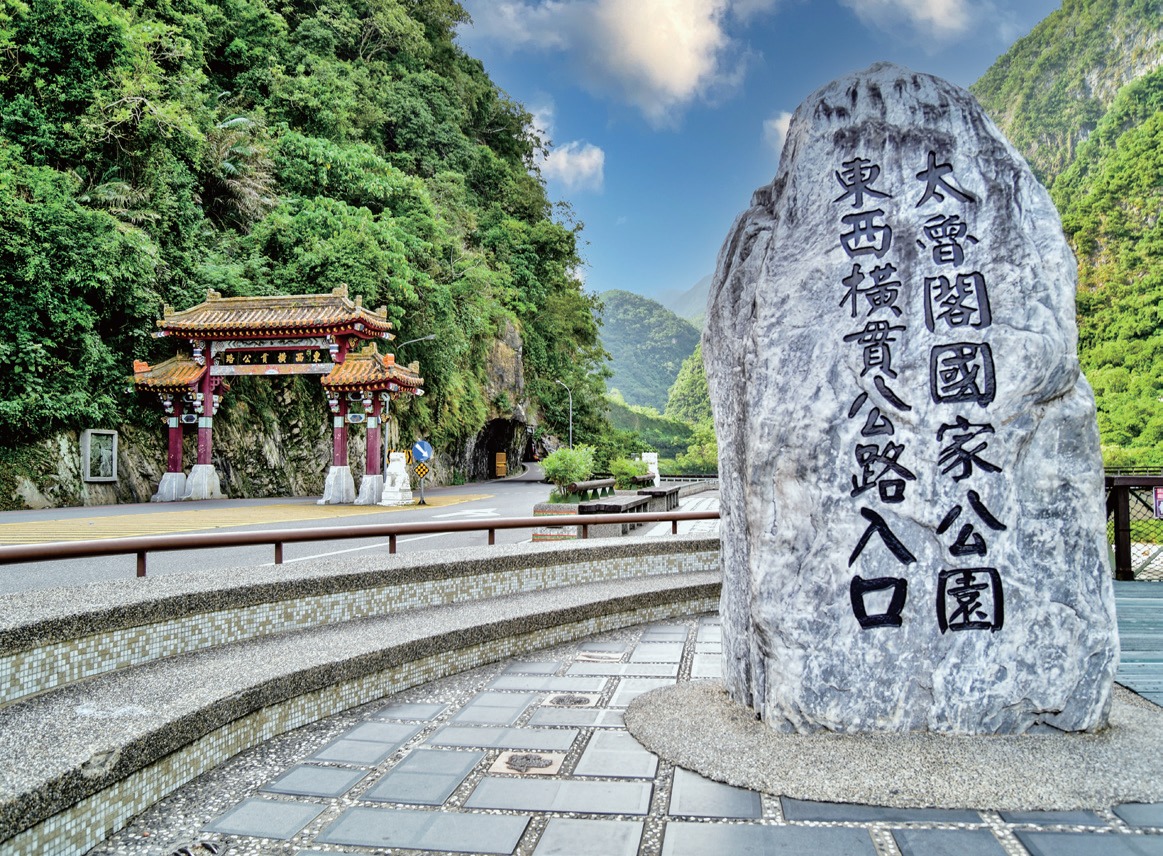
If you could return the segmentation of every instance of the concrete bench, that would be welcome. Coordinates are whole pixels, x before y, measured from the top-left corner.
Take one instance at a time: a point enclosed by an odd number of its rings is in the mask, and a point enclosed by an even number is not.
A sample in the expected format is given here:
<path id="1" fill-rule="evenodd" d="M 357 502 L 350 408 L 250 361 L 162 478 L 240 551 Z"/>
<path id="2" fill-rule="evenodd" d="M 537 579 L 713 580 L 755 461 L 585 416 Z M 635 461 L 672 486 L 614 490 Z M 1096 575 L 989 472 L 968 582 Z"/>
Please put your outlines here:
<path id="1" fill-rule="evenodd" d="M 578 504 L 578 515 L 627 513 L 648 511 L 649 498 L 636 495 L 621 494 Z M 643 524 L 627 522 L 620 524 L 604 524 L 590 527 L 589 536 L 596 538 L 624 535 Z"/>
<path id="2" fill-rule="evenodd" d="M 580 545 L 502 546 L 257 568 L 236 568 L 13 595 L 0 624 L 0 675 L 8 675 L 0 711 L 0 852 L 53 855 L 84 853 L 158 800 L 231 757 L 289 730 L 420 684 L 514 655 L 608 630 L 717 608 L 719 594 L 718 539 L 674 538 Z"/>
<path id="3" fill-rule="evenodd" d="M 668 487 L 656 487 L 644 488 L 637 491 L 639 495 L 645 496 L 650 500 L 647 511 L 656 512 L 668 511 L 678 508 L 681 489 L 680 484 Z"/>

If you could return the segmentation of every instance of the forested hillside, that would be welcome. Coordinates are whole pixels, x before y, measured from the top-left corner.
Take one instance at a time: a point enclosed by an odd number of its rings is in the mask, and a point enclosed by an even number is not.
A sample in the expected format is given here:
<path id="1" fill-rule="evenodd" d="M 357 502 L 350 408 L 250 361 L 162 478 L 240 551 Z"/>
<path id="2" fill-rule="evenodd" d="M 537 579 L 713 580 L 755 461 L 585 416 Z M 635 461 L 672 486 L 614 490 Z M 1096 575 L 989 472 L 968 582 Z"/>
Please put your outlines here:
<path id="1" fill-rule="evenodd" d="M 1048 186 L 1073 160 L 1077 145 L 1092 132 L 1123 86 L 1163 63 L 1163 4 L 1158 0 L 1064 0 L 1061 7 L 1037 25 L 1027 36 L 1017 41 L 970 89 L 1017 148 L 1022 151 L 1039 178 Z"/>
<path id="2" fill-rule="evenodd" d="M 1081 364 L 1096 392 L 1105 462 L 1109 465 L 1163 466 L 1163 191 L 1163 3 L 1158 0 L 1065 0 L 1064 4 L 1010 50 L 972 89 L 1048 185 L 1079 263 L 1078 315 Z"/>
<path id="3" fill-rule="evenodd" d="M 699 340 L 699 332 L 695 327 L 655 301 L 637 294 L 614 290 L 600 294 L 604 309 L 601 339 L 611 358 L 609 387 L 619 392 L 628 404 L 651 407 L 660 412 L 666 407 L 668 391 L 677 376 L 682 363 L 694 350 Z"/>
<path id="4" fill-rule="evenodd" d="M 485 393 L 486 356 L 500 330 L 515 327 L 520 333 L 527 394 L 548 426 L 564 432 L 569 412 L 561 379 L 573 389 L 575 430 L 582 438 L 604 425 L 602 361 L 593 300 L 573 273 L 579 263 L 575 225 L 556 219 L 533 163 L 539 143 L 525 109 L 509 100 L 452 40 L 465 11 L 453 0 L 284 0 L 18 0 L 0 5 L 0 163 L 0 326 L 0 448 L 64 427 L 117 427 L 130 420 L 155 425 L 158 413 L 125 389 L 134 357 L 154 361 L 170 355 L 172 346 L 149 337 L 165 303 L 180 309 L 202 301 L 210 287 L 226 296 L 328 292 L 343 283 L 370 308 L 385 305 L 403 340 L 434 334 L 436 339 L 407 346 L 400 359 L 420 359 L 429 394 L 402 412 L 408 431 L 447 447 L 474 436 L 497 407 Z M 247 385 L 241 383 L 230 399 L 246 399 Z"/>

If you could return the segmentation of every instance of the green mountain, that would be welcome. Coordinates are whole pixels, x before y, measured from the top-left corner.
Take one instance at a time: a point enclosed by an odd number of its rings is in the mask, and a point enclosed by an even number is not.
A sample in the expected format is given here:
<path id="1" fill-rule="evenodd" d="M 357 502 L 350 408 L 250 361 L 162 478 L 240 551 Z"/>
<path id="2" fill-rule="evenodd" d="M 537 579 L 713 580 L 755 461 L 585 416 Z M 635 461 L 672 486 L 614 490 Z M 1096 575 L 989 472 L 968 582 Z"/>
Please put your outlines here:
<path id="1" fill-rule="evenodd" d="M 1106 464 L 1163 466 L 1163 249 L 1163 4 L 1160 0 L 1068 0 L 1015 46 L 971 88 L 1048 185 L 1079 263 L 1078 317 L 1080 362 L 1096 392 L 1100 432 Z"/>
<path id="2" fill-rule="evenodd" d="M 1048 185 L 1073 161 L 1077 147 L 1095 128 L 1123 86 L 1163 63 L 1163 4 L 1158 0 L 1065 0 L 1059 8 L 1013 45 L 970 89 L 1014 145 L 1025 155 L 1039 179 Z"/>
<path id="3" fill-rule="evenodd" d="M 420 360 L 428 394 L 397 413 L 405 436 L 429 436 L 440 449 L 467 448 L 489 420 L 521 403 L 553 431 L 564 432 L 570 414 L 562 381 L 573 389 L 575 434 L 603 431 L 605 403 L 596 303 L 572 272 L 579 266 L 576 225 L 556 221 L 533 158 L 540 145 L 527 111 L 500 92 L 479 63 L 455 46 L 455 27 L 468 16 L 455 0 L 287 0 L 276 4 L 261 0 L 26 0 L 0 6 L 0 150 L 0 326 L 9 333 L 0 344 L 0 453 L 34 438 L 78 427 L 157 428 L 157 407 L 125 389 L 134 358 L 154 362 L 172 355 L 172 345 L 149 336 L 166 303 L 179 310 L 204 300 L 209 288 L 227 296 L 329 292 L 341 284 L 370 308 L 385 305 L 403 340 L 435 336 L 407 347 L 402 357 Z M 526 401 L 499 405 L 504 397 L 488 391 L 488 357 L 507 330 L 518 332 Z M 313 396 L 319 415 L 309 433 L 326 435 L 329 421 L 317 384 L 298 384 L 287 394 Z M 266 409 L 254 384 L 239 382 L 223 404 Z"/>
<path id="4" fill-rule="evenodd" d="M 694 350 L 699 340 L 699 330 L 655 301 L 629 292 L 613 290 L 598 295 L 604 307 L 601 340 L 611 359 L 608 387 L 619 391 L 628 404 L 653 407 L 660 412 L 666 407 L 668 392 L 678 374 L 683 362 Z"/>
<path id="5" fill-rule="evenodd" d="M 691 287 L 681 292 L 669 292 L 663 295 L 659 301 L 663 306 L 701 330 L 704 325 L 708 297 L 713 276 L 709 274 L 702 278 Z"/>

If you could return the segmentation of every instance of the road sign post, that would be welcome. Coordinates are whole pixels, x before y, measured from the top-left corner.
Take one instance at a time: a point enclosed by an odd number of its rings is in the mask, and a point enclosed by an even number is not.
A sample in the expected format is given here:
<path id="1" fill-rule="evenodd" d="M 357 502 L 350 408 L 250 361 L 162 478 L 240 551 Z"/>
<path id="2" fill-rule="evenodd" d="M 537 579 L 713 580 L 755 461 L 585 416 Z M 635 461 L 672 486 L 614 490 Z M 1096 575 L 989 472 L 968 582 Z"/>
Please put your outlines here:
<path id="1" fill-rule="evenodd" d="M 414 471 L 419 479 L 419 498 L 418 505 L 427 505 L 424 496 L 424 481 L 429 473 L 429 468 L 425 463 L 421 462 L 416 464 Z M 415 452 L 415 446 L 413 451 Z"/>

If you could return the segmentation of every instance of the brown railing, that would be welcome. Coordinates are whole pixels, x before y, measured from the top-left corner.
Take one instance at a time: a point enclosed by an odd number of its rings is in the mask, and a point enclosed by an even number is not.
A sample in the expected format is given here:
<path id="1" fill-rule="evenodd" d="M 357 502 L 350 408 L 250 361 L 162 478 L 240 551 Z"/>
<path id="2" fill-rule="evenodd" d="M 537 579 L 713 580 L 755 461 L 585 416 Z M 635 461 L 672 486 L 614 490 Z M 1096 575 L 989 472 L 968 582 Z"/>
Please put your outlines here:
<path id="1" fill-rule="evenodd" d="M 1117 580 L 1152 579 L 1163 579 L 1163 520 L 1155 517 L 1154 490 L 1163 486 L 1163 475 L 1107 475 L 1105 479 L 1108 541 L 1114 545 L 1114 575 Z M 1139 545 L 1137 556 L 1134 545 Z"/>
<path id="2" fill-rule="evenodd" d="M 383 524 L 237 532 L 222 532 L 144 536 L 113 539 L 0 546 L 0 565 L 99 556 L 137 554 L 137 577 L 146 577 L 147 553 L 270 544 L 274 546 L 274 564 L 283 564 L 283 544 L 290 543 L 388 537 L 390 554 L 395 554 L 398 536 L 447 532 L 488 531 L 488 545 L 494 545 L 496 530 L 564 526 L 578 526 L 583 539 L 589 538 L 589 527 L 604 524 L 671 522 L 671 534 L 677 534 L 678 522 L 719 519 L 719 511 L 671 511 L 666 512 L 577 515 L 559 515 L 518 518 L 502 518 L 486 521 L 460 521 Z"/>

